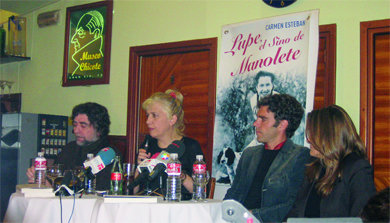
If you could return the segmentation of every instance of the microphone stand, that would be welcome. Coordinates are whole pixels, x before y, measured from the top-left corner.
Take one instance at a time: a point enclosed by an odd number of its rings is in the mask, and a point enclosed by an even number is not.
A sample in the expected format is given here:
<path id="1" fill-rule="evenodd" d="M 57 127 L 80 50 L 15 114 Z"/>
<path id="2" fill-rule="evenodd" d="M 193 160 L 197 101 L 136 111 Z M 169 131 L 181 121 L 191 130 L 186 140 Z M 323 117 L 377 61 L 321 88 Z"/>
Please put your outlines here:
<path id="1" fill-rule="evenodd" d="M 146 193 L 144 194 L 148 196 L 153 193 L 152 192 L 152 191 L 150 187 L 150 182 L 148 181 L 146 181 L 144 192 Z"/>
<path id="2" fill-rule="evenodd" d="M 165 197 L 166 193 L 166 189 L 165 185 L 166 187 L 166 182 L 164 183 L 163 175 L 162 173 L 159 177 L 160 189 L 160 193 L 162 194 L 159 194 L 160 196 Z"/>
<path id="3" fill-rule="evenodd" d="M 163 174 L 161 174 L 158 176 L 159 182 L 159 187 L 153 190 L 151 189 L 150 185 L 151 181 L 146 181 L 145 186 L 145 190 L 144 188 L 143 194 L 147 196 L 160 196 L 164 197 L 165 195 L 164 182 L 163 178 Z"/>

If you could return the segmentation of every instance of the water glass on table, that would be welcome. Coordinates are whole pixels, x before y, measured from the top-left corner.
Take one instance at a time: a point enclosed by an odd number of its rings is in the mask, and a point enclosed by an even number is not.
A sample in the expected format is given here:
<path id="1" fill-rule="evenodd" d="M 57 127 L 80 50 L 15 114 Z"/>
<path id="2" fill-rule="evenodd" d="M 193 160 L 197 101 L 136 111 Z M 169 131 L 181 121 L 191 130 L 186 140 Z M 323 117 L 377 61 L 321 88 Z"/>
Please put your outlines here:
<path id="1" fill-rule="evenodd" d="M 75 168 L 69 169 L 64 170 L 63 176 L 57 177 L 54 182 L 55 182 L 54 189 L 55 190 L 62 185 L 66 186 L 75 192 L 77 192 L 84 188 L 84 178 L 83 167 L 81 166 L 76 166 Z"/>
<path id="2" fill-rule="evenodd" d="M 63 176 L 63 173 L 64 169 L 63 164 L 54 164 L 51 166 L 47 167 L 46 174 L 46 175 L 49 180 L 50 184 L 54 185 L 53 184 L 54 180 L 59 177 Z"/>
<path id="3" fill-rule="evenodd" d="M 131 193 L 133 192 L 128 190 L 128 185 L 134 181 L 135 165 L 130 163 L 123 163 L 123 193 L 126 195 L 133 194 Z"/>

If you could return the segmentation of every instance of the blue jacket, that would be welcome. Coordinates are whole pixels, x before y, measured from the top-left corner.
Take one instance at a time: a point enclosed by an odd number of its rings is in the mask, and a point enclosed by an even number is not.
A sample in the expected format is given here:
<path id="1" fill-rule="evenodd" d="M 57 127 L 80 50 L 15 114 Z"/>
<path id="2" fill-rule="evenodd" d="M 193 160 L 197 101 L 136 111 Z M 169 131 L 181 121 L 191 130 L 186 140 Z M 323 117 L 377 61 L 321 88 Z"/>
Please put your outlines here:
<path id="1" fill-rule="evenodd" d="M 310 161 L 309 149 L 295 144 L 289 138 L 287 140 L 273 161 L 264 180 L 262 188 L 262 195 L 261 208 L 252 210 L 252 213 L 259 219 L 264 222 L 281 222 L 289 211 L 294 203 L 299 188 L 304 178 L 305 165 Z M 251 186 L 264 150 L 264 145 L 261 145 L 245 149 L 240 159 L 232 186 L 227 192 L 224 199 L 233 199 L 243 204 Z"/>

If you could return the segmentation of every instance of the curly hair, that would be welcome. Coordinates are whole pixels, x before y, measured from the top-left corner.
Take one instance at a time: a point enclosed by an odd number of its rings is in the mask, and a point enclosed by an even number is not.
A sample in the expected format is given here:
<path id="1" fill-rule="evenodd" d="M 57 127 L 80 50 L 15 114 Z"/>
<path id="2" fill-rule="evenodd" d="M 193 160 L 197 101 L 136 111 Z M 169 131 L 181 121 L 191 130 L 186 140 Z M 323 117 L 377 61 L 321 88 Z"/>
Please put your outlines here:
<path id="1" fill-rule="evenodd" d="M 172 118 L 173 114 L 177 116 L 177 120 L 174 126 L 176 133 L 181 136 L 184 136 L 185 124 L 184 124 L 183 95 L 178 91 L 170 89 L 169 89 L 164 92 L 157 92 L 155 93 L 143 102 L 142 106 L 143 110 L 147 110 L 149 106 L 155 102 L 160 102 L 162 106 L 162 108 L 168 116 L 168 118 Z"/>
<path id="2" fill-rule="evenodd" d="M 304 110 L 301 104 L 293 97 L 287 94 L 276 94 L 270 95 L 265 97 L 260 100 L 258 104 L 258 108 L 264 106 L 268 106 L 268 110 L 274 113 L 274 117 L 276 121 L 275 128 L 281 120 L 288 120 L 288 125 L 286 129 L 286 137 L 291 138 L 294 134 L 294 133 L 299 126 L 304 113 Z"/>
<path id="3" fill-rule="evenodd" d="M 89 102 L 81 104 L 75 106 L 72 111 L 72 120 L 74 120 L 77 115 L 82 114 L 86 114 L 90 122 L 94 127 L 100 135 L 100 137 L 107 136 L 109 132 L 110 120 L 110 118 L 107 109 L 103 106 L 99 104 L 92 102 Z"/>

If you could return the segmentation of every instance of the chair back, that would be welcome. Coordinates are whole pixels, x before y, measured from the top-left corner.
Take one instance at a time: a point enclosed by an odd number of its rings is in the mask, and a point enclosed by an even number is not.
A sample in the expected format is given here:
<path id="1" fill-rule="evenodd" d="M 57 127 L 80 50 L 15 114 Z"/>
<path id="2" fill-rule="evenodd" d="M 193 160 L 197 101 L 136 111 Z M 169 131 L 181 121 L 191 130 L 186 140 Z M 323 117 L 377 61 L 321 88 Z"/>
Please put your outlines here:
<path id="1" fill-rule="evenodd" d="M 207 185 L 207 198 L 212 199 L 213 199 L 214 195 L 215 188 L 216 178 L 212 177 L 211 177 Z"/>

